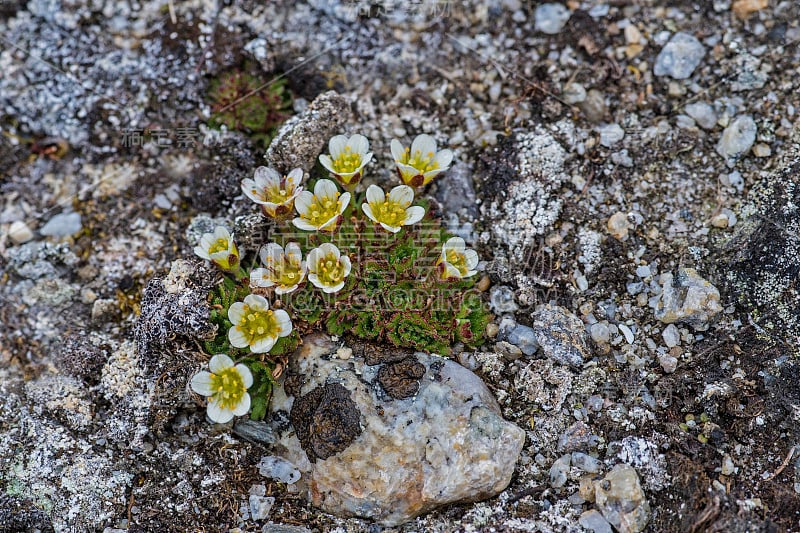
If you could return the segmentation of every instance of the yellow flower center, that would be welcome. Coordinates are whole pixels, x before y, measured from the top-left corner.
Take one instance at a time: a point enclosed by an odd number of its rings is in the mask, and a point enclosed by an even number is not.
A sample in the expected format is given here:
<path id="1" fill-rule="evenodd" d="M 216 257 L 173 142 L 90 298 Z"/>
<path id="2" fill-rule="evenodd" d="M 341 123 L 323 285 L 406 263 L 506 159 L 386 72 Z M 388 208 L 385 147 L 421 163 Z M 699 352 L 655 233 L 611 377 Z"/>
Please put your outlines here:
<path id="1" fill-rule="evenodd" d="M 434 161 L 435 153 L 433 152 L 428 152 L 427 154 L 423 154 L 420 150 L 416 150 L 412 155 L 410 152 L 410 148 L 406 148 L 405 161 L 400 161 L 403 163 L 413 167 L 421 173 L 424 173 L 429 171 L 436 170 L 439 168 L 438 164 Z"/>
<path id="2" fill-rule="evenodd" d="M 356 172 L 360 166 L 362 161 L 362 157 L 361 154 L 352 152 L 350 146 L 345 146 L 344 150 L 333 160 L 333 167 L 336 171 L 338 173 L 344 174 Z"/>
<path id="3" fill-rule="evenodd" d="M 253 309 L 246 304 L 243 309 L 244 315 L 240 323 L 236 326 L 246 337 L 250 345 L 263 338 L 278 337 L 280 329 L 279 325 L 272 310 L 261 310 Z"/>
<path id="4" fill-rule="evenodd" d="M 211 245 L 208 251 L 209 254 L 213 254 L 222 251 L 228 251 L 228 241 L 223 238 L 219 238 Z"/>
<path id="5" fill-rule="evenodd" d="M 314 197 L 306 215 L 304 217 L 313 225 L 319 227 L 326 223 L 334 217 L 339 215 L 340 208 L 342 204 L 338 199 L 340 194 L 337 192 L 335 197 L 324 197 L 320 198 Z"/>
<path id="6" fill-rule="evenodd" d="M 243 378 L 239 372 L 235 367 L 231 367 L 220 371 L 221 372 L 211 374 L 211 389 L 214 391 L 212 396 L 219 404 L 222 409 L 231 410 L 237 406 L 241 401 L 246 391 Z"/>
<path id="7" fill-rule="evenodd" d="M 284 256 L 282 261 L 275 265 L 271 265 L 270 270 L 271 270 L 272 280 L 282 288 L 291 287 L 299 283 L 302 273 L 301 264 L 297 261 L 293 261 L 290 257 Z"/>
<path id="8" fill-rule="evenodd" d="M 318 263 L 317 268 L 317 274 L 321 283 L 328 286 L 333 286 L 344 280 L 345 274 L 344 266 L 341 261 L 331 254 L 323 257 Z"/>
<path id="9" fill-rule="evenodd" d="M 462 277 L 466 275 L 468 271 L 468 268 L 466 262 L 466 256 L 454 250 L 450 250 L 446 252 L 446 258 L 447 262 L 454 266 L 458 270 Z"/>
<path id="10" fill-rule="evenodd" d="M 276 183 L 267 187 L 264 192 L 264 201 L 280 205 L 287 201 L 293 195 L 295 188 L 291 182 L 287 181 L 286 183 Z"/>
<path id="11" fill-rule="evenodd" d="M 389 226 L 396 227 L 402 226 L 407 217 L 406 209 L 400 203 L 392 201 L 388 198 L 383 202 L 370 204 L 374 215 L 378 221 L 383 223 Z"/>

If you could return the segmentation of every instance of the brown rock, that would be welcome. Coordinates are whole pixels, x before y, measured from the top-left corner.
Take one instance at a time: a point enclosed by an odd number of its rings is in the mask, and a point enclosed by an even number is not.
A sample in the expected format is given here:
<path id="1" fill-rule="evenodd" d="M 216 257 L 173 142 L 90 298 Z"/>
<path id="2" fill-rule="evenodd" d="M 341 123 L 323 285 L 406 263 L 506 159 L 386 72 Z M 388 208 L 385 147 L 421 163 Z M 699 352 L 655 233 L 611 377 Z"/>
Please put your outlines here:
<path id="1" fill-rule="evenodd" d="M 389 396 L 395 399 L 405 399 L 413 396 L 419 391 L 419 381 L 424 375 L 427 369 L 414 357 L 409 357 L 398 362 L 387 364 L 380 368 L 378 375 L 378 381 Z"/>
<path id="2" fill-rule="evenodd" d="M 290 413 L 290 419 L 303 449 L 312 463 L 317 459 L 325 459 L 346 449 L 361 432 L 360 419 L 360 412 L 350 396 L 350 392 L 340 384 L 331 383 L 321 387 L 317 387 L 304 396 L 296 399 Z"/>

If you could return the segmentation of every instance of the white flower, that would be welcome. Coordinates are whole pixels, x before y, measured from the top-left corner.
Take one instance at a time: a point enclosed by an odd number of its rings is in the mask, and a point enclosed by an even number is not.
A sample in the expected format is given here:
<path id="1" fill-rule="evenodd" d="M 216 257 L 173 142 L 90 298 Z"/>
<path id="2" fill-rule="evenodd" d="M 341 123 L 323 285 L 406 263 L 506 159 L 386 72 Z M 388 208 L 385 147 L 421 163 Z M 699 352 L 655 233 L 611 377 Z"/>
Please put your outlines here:
<path id="1" fill-rule="evenodd" d="M 370 185 L 366 193 L 367 203 L 362 203 L 362 209 L 365 215 L 388 231 L 398 233 L 403 225 L 410 225 L 420 221 L 426 212 L 422 206 L 410 206 L 414 198 L 414 192 L 411 187 L 404 185 L 397 186 L 392 189 L 387 198 L 383 190 L 375 185 Z"/>
<path id="2" fill-rule="evenodd" d="M 340 254 L 340 250 L 334 245 L 330 243 L 325 243 L 310 251 L 308 255 L 308 275 L 309 279 L 316 287 L 320 288 L 326 293 L 334 293 L 342 289 L 345 283 L 345 278 L 351 273 L 351 263 L 349 257 Z"/>
<path id="3" fill-rule="evenodd" d="M 331 138 L 329 142 L 329 155 L 325 154 L 319 156 L 320 163 L 344 185 L 358 182 L 362 175 L 363 168 L 371 161 L 373 154 L 369 152 L 369 142 L 365 136 L 358 134 L 354 134 L 349 139 L 344 135 L 338 135 Z"/>
<path id="4" fill-rule="evenodd" d="M 304 188 L 300 185 L 303 178 L 303 171 L 298 167 L 285 176 L 270 168 L 261 166 L 257 168 L 254 175 L 254 179 L 244 179 L 241 184 L 242 192 L 254 202 L 260 205 L 264 214 L 273 218 L 284 216 L 292 211 L 295 199 Z"/>
<path id="5" fill-rule="evenodd" d="M 477 253 L 474 250 L 466 248 L 465 241 L 459 237 L 453 237 L 444 243 L 440 257 L 437 262 L 439 266 L 441 278 L 445 280 L 450 279 L 459 279 L 474 276 L 477 272 L 476 268 L 479 261 Z"/>
<path id="6" fill-rule="evenodd" d="M 260 257 L 265 268 L 258 268 L 251 271 L 250 278 L 250 287 L 270 287 L 275 286 L 275 293 L 279 295 L 290 293 L 297 289 L 300 283 L 304 281 L 306 273 L 306 265 L 302 258 L 302 254 L 299 244 L 295 242 L 289 242 L 285 249 L 276 243 L 270 243 L 262 247 L 260 251 Z"/>
<path id="7" fill-rule="evenodd" d="M 207 411 L 208 416 L 214 423 L 227 423 L 235 416 L 244 416 L 250 409 L 251 399 L 247 389 L 253 385 L 253 377 L 250 370 L 243 364 L 234 364 L 233 360 L 226 354 L 217 354 L 212 357 L 209 363 L 210 372 L 206 371 L 201 371 L 194 375 L 191 381 L 191 388 L 198 394 L 209 397 Z"/>
<path id="8" fill-rule="evenodd" d="M 202 235 L 199 243 L 194 249 L 194 253 L 203 259 L 210 260 L 224 270 L 231 270 L 238 269 L 239 261 L 239 252 L 232 236 L 227 229 L 221 226 L 217 226 L 213 233 L 207 233 Z"/>
<path id="9" fill-rule="evenodd" d="M 321 178 L 315 185 L 313 194 L 308 191 L 302 191 L 295 200 L 295 208 L 300 216 L 293 220 L 293 224 L 301 230 L 334 232 L 342 221 L 342 214 L 350 202 L 350 193 L 346 192 L 341 195 L 333 181 Z"/>
<path id="10" fill-rule="evenodd" d="M 272 311 L 269 307 L 269 302 L 262 296 L 251 294 L 244 298 L 244 302 L 235 302 L 228 308 L 228 318 L 232 324 L 228 332 L 228 338 L 231 345 L 238 348 L 244 348 L 249 347 L 252 353 L 266 353 L 270 351 L 280 337 L 287 337 L 292 331 L 292 325 L 290 317 L 286 311 L 280 309 Z"/>
<path id="11" fill-rule="evenodd" d="M 437 175 L 447 170 L 453 158 L 453 152 L 448 149 L 437 151 L 437 145 L 434 138 L 426 134 L 420 134 L 414 140 L 410 148 L 404 148 L 400 141 L 395 139 L 391 141 L 391 150 L 399 177 L 405 184 L 414 187 L 420 187 L 426 185 Z"/>

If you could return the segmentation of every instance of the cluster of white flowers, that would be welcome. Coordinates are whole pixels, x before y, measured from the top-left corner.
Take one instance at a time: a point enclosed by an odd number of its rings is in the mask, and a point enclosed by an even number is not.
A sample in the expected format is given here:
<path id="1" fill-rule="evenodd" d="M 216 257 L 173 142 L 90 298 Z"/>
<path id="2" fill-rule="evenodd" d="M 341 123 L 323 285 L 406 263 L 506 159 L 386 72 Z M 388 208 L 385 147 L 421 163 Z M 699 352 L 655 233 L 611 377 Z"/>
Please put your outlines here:
<path id="1" fill-rule="evenodd" d="M 312 192 L 303 188 L 303 171 L 297 168 L 284 175 L 271 168 L 258 167 L 253 179 L 245 179 L 241 184 L 242 192 L 260 207 L 264 215 L 285 223 L 289 220 L 297 229 L 332 234 L 343 224 L 344 215 L 354 197 L 356 184 L 363 178 L 365 168 L 373 159 L 366 136 L 356 134 L 351 136 L 338 135 L 329 140 L 329 153 L 319 156 L 320 163 L 346 190 L 341 192 L 332 179 L 318 179 Z M 416 188 L 423 187 L 448 168 L 453 158 L 452 150 L 439 150 L 433 137 L 423 134 L 415 138 L 410 147 L 404 147 L 399 140 L 392 140 L 391 149 L 397 174 L 403 183 L 386 192 L 374 184 L 366 189 L 366 200 L 360 207 L 364 216 L 391 235 L 421 221 L 426 213 L 424 207 L 413 205 Z M 290 242 L 284 246 L 273 242 L 263 246 L 259 254 L 261 265 L 249 272 L 249 284 L 252 289 L 268 289 L 278 295 L 289 294 L 301 288 L 307 280 L 327 294 L 335 293 L 343 289 L 352 270 L 351 260 L 333 243 L 324 243 L 310 250 L 304 259 L 299 243 Z M 231 324 L 227 339 L 231 346 L 259 354 L 269 353 L 280 338 L 290 335 L 293 330 L 292 318 L 282 309 L 271 309 L 269 300 L 258 294 L 249 294 L 243 301 L 232 303 L 226 313 Z M 208 416 L 214 422 L 223 423 L 248 412 L 251 398 L 246 390 L 253 385 L 253 377 L 246 365 L 234 363 L 228 355 L 218 353 L 209 362 L 209 371 L 201 371 L 192 378 L 191 387 L 197 393 L 208 397 Z M 198 256 L 211 261 L 224 271 L 236 275 L 237 281 L 243 277 L 238 249 L 227 229 L 218 226 L 213 233 L 204 234 L 194 251 Z M 440 280 L 460 279 L 475 275 L 478 262 L 477 252 L 466 248 L 463 238 L 453 237 L 443 244 L 436 266 L 436 272 Z"/>

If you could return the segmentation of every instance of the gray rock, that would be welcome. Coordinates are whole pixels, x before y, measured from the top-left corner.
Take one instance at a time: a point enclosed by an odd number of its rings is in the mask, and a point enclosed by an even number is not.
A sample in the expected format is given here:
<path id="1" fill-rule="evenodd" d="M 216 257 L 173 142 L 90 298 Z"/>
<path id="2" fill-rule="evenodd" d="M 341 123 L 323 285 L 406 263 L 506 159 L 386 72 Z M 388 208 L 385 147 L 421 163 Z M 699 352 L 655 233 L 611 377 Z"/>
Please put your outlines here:
<path id="1" fill-rule="evenodd" d="M 590 89 L 587 93 L 584 101 L 579 106 L 590 122 L 595 123 L 601 122 L 605 116 L 607 108 L 604 95 L 599 89 Z"/>
<path id="2" fill-rule="evenodd" d="M 516 346 L 521 350 L 523 354 L 530 356 L 535 353 L 539 346 L 536 335 L 533 329 L 524 325 L 518 324 L 508 333 L 508 342 Z"/>
<path id="3" fill-rule="evenodd" d="M 640 484 L 635 468 L 625 464 L 621 464 L 614 467 L 603 479 L 594 482 L 595 490 L 596 506 L 606 520 L 621 533 L 637 533 L 643 531 L 650 518 L 650 508 Z"/>
<path id="4" fill-rule="evenodd" d="M 242 438 L 253 442 L 257 442 L 265 445 L 270 446 L 276 442 L 276 438 L 270 426 L 264 422 L 251 420 L 248 418 L 240 418 L 235 423 L 233 429 L 233 433 Z"/>
<path id="5" fill-rule="evenodd" d="M 703 102 L 694 102 L 686 105 L 684 109 L 687 115 L 691 117 L 701 128 L 708 130 L 713 129 L 716 125 L 718 118 L 714 109 L 710 104 Z"/>
<path id="6" fill-rule="evenodd" d="M 434 181 L 436 188 L 435 196 L 443 206 L 445 211 L 461 215 L 466 219 L 474 219 L 477 214 L 476 194 L 473 178 L 474 172 L 472 167 L 464 161 L 456 160 L 446 173 L 438 175 Z"/>
<path id="7" fill-rule="evenodd" d="M 606 519 L 596 510 L 593 509 L 583 512 L 579 518 L 579 524 L 585 528 L 595 533 L 612 533 L 612 528 Z"/>
<path id="8" fill-rule="evenodd" d="M 602 344 L 607 344 L 610 340 L 610 330 L 606 322 L 597 322 L 590 327 L 590 334 L 592 339 L 595 343 Z"/>
<path id="9" fill-rule="evenodd" d="M 680 323 L 688 324 L 698 331 L 706 331 L 711 321 L 722 309 L 720 302 L 720 293 L 711 283 L 704 279 L 692 268 L 680 268 L 675 276 L 670 273 L 661 275 L 662 293 L 656 298 L 654 307 L 656 318 L 665 324 Z"/>
<path id="10" fill-rule="evenodd" d="M 15 244 L 21 244 L 33 239 L 33 232 L 25 222 L 21 221 L 15 221 L 10 226 L 8 230 L 8 235 Z"/>
<path id="11" fill-rule="evenodd" d="M 314 505 L 339 516 L 360 516 L 374 520 L 383 525 L 397 525 L 442 505 L 455 502 L 474 501 L 495 495 L 509 483 L 525 439 L 524 431 L 501 418 L 499 406 L 486 386 L 476 375 L 452 361 L 421 353 L 412 356 L 424 369 L 415 395 L 395 401 L 384 390 L 385 383 L 378 380 L 386 364 L 366 365 L 360 354 L 346 360 L 326 358 L 340 347 L 321 334 L 305 338 L 300 350 L 293 358 L 284 386 L 276 389 L 272 405 L 274 420 L 286 419 L 286 412 L 290 412 L 293 428 L 275 427 L 283 457 L 296 465 L 303 474 L 298 486 Z M 308 401 L 330 387 L 344 392 L 332 403 L 323 405 Z M 353 404 L 358 433 L 343 446 L 333 446 L 341 441 L 343 428 L 350 426 L 351 408 Z"/>
<path id="12" fill-rule="evenodd" d="M 613 146 L 624 138 L 625 133 L 621 126 L 615 123 L 602 125 L 596 129 L 600 135 L 600 144 L 606 147 L 611 147 Z"/>
<path id="13" fill-rule="evenodd" d="M 705 48 L 695 37 L 683 32 L 679 32 L 674 35 L 657 56 L 653 72 L 657 76 L 669 76 L 675 79 L 685 79 L 690 77 L 692 73 L 702 60 L 705 54 Z"/>
<path id="14" fill-rule="evenodd" d="M 62 213 L 54 216 L 39 230 L 42 235 L 60 238 L 70 236 L 76 234 L 82 229 L 81 218 L 80 213 L 70 212 L 68 213 Z"/>
<path id="15" fill-rule="evenodd" d="M 301 472 L 290 462 L 283 458 L 276 456 L 264 456 L 258 464 L 259 473 L 263 476 L 274 479 L 283 483 L 290 484 L 296 483 L 301 477 Z"/>
<path id="16" fill-rule="evenodd" d="M 570 467 L 571 456 L 567 454 L 562 456 L 554 462 L 549 471 L 549 475 L 550 485 L 554 488 L 562 488 L 566 483 L 568 474 Z"/>
<path id="17" fill-rule="evenodd" d="M 749 115 L 742 115 L 735 118 L 724 130 L 716 146 L 717 153 L 725 159 L 730 167 L 739 159 L 747 154 L 750 150 L 755 141 L 757 132 L 757 127 L 753 118 Z"/>
<path id="18" fill-rule="evenodd" d="M 561 31 L 571 16 L 571 11 L 562 4 L 554 3 L 548 3 L 537 6 L 534 13 L 535 19 L 535 29 L 547 34 L 556 34 Z"/>
<path id="19" fill-rule="evenodd" d="M 320 153 L 326 152 L 328 140 L 335 134 L 344 133 L 339 130 L 350 116 L 350 102 L 334 91 L 328 91 L 320 95 L 311 102 L 302 114 L 292 117 L 283 124 L 268 148 L 267 157 L 270 166 L 281 172 L 287 173 L 294 168 L 301 168 L 307 172 L 313 168 Z"/>
<path id="20" fill-rule="evenodd" d="M 503 285 L 495 285 L 490 290 L 490 306 L 493 311 L 498 314 L 508 313 L 512 313 L 519 309 L 514 300 L 514 291 L 510 287 Z"/>
<path id="21" fill-rule="evenodd" d="M 601 462 L 596 458 L 582 452 L 573 452 L 571 455 L 571 459 L 572 465 L 585 472 L 594 474 L 599 472 L 601 468 Z"/>
<path id="22" fill-rule="evenodd" d="M 253 520 L 263 520 L 268 517 L 275 502 L 275 498 L 258 495 L 249 495 L 249 503 L 250 515 Z"/>
<path id="23" fill-rule="evenodd" d="M 676 346 L 680 344 L 680 334 L 677 327 L 673 324 L 667 325 L 662 332 L 662 337 L 667 347 L 671 348 Z"/>
<path id="24" fill-rule="evenodd" d="M 586 343 L 585 326 L 581 320 L 563 307 L 553 306 L 548 304 L 532 316 L 534 321 L 533 328 L 537 339 L 545 356 L 560 364 L 578 367 L 582 365 L 585 360 L 591 357 L 591 353 Z"/>
<path id="25" fill-rule="evenodd" d="M 581 421 L 577 421 L 568 428 L 560 436 L 558 442 L 558 451 L 570 452 L 590 449 L 597 441 L 597 437 L 593 435 L 590 427 L 585 423 Z"/>
<path id="26" fill-rule="evenodd" d="M 289 525 L 281 524 L 275 524 L 271 522 L 262 527 L 262 533 L 312 533 L 311 530 L 306 527 L 302 526 Z"/>
<path id="27" fill-rule="evenodd" d="M 578 104 L 585 101 L 587 96 L 587 92 L 583 85 L 576 83 L 571 83 L 565 87 L 562 94 L 562 99 L 568 104 Z"/>
<path id="28" fill-rule="evenodd" d="M 737 73 L 736 78 L 732 81 L 730 86 L 731 90 L 736 92 L 763 88 L 769 77 L 768 73 L 760 68 L 761 64 L 758 58 L 748 53 L 742 53 L 736 57 L 734 72 Z"/>

